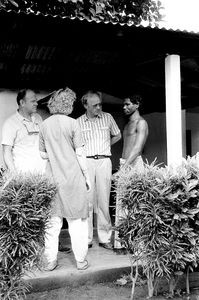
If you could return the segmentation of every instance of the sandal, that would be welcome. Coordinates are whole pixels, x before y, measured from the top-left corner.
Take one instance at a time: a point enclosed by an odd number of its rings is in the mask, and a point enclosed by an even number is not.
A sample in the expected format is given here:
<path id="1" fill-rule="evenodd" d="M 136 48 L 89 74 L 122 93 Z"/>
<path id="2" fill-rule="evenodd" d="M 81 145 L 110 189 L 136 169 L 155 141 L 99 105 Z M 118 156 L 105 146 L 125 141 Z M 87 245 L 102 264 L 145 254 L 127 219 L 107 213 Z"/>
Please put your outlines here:
<path id="1" fill-rule="evenodd" d="M 43 268 L 44 271 L 53 271 L 56 267 L 57 269 L 58 265 L 57 260 L 55 260 L 49 263 L 46 263 Z"/>
<path id="2" fill-rule="evenodd" d="M 77 262 L 77 269 L 79 270 L 83 270 L 87 269 L 89 265 L 87 260 L 82 261 L 84 262 Z"/>

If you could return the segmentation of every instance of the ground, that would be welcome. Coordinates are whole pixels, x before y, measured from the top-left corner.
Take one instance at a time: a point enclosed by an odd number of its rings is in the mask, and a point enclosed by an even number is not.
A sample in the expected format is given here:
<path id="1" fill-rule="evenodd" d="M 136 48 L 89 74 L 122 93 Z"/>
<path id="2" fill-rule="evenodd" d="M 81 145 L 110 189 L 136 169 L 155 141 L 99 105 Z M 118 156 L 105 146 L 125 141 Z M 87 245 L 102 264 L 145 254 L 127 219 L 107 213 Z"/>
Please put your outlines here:
<path id="1" fill-rule="evenodd" d="M 96 283 L 89 286 L 89 284 L 77 287 L 71 288 L 67 288 L 67 287 L 55 290 L 37 293 L 27 295 L 27 300 L 59 300 L 112 300 L 130 300 L 131 285 L 119 286 L 114 283 Z M 134 300 L 147 300 L 147 289 L 146 285 L 136 288 L 135 296 Z M 179 300 L 199 300 L 199 291 L 195 291 L 190 297 L 191 298 L 185 297 L 177 297 L 172 299 Z M 168 298 L 162 296 L 158 296 L 151 299 L 156 300 L 164 300 Z"/>

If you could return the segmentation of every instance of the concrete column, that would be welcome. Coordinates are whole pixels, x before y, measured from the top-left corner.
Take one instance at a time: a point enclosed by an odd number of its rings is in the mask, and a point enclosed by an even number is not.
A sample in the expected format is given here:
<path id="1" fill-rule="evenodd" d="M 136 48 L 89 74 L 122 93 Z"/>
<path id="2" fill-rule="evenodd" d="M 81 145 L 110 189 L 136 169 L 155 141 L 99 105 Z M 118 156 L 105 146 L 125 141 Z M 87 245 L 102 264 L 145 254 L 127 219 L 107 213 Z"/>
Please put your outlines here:
<path id="1" fill-rule="evenodd" d="M 165 60 L 165 64 L 166 96 L 166 126 L 167 134 L 166 132 L 167 140 L 167 164 L 175 166 L 181 163 L 182 157 L 182 127 L 181 104 L 181 85 L 180 62 L 180 55 L 168 55 Z"/>

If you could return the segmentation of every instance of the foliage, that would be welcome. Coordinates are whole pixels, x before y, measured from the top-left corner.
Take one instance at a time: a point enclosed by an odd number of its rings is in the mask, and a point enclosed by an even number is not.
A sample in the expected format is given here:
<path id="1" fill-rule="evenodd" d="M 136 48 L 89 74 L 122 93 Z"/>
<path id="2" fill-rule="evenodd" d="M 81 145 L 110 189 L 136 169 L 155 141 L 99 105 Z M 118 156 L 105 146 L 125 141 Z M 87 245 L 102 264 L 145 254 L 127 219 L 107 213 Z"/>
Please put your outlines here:
<path id="1" fill-rule="evenodd" d="M 5 172 L 5 169 L 2 167 L 0 167 L 0 185 L 1 187 L 1 183 L 3 182 L 3 176 Z"/>
<path id="2" fill-rule="evenodd" d="M 44 245 L 44 237 L 47 219 L 49 215 L 52 200 L 55 196 L 56 192 L 56 187 L 47 179 L 41 175 L 17 175 L 9 179 L 3 178 L 1 183 L 0 194 L 0 280 L 0 299 L 4 300 L 23 299 L 27 290 L 27 287 L 22 280 L 22 277 L 26 271 L 31 269 L 37 265 L 38 268 L 42 249 Z"/>
<path id="3" fill-rule="evenodd" d="M 121 204 L 123 215 L 118 226 L 119 236 L 123 245 L 128 249 L 132 264 L 132 279 L 136 278 L 138 269 L 136 270 L 138 263 L 142 263 L 143 271 L 148 279 L 148 289 L 150 298 L 153 295 L 158 279 L 164 276 L 172 283 L 177 276 L 184 273 L 187 269 L 196 267 L 199 259 L 199 169 L 197 165 L 195 157 L 183 162 L 181 166 L 176 169 L 172 169 L 167 167 L 161 168 L 152 164 L 146 166 L 144 172 L 135 171 L 132 167 L 119 172 L 116 181 L 116 190 L 118 199 Z M 173 294 L 174 285 L 170 289 L 171 294 Z"/>
<path id="4" fill-rule="evenodd" d="M 147 21 L 151 24 L 157 23 L 162 18 L 160 11 L 162 8 L 161 1 L 151 0 L 44 0 L 32 0 L 28 1 L 22 0 L 0 0 L 0 7 L 13 10 L 20 11 L 48 14 L 57 15 L 68 17 L 75 17 L 84 18 L 89 20 L 102 21 L 110 21 L 118 23 L 133 24 L 140 24 L 142 20 Z"/>

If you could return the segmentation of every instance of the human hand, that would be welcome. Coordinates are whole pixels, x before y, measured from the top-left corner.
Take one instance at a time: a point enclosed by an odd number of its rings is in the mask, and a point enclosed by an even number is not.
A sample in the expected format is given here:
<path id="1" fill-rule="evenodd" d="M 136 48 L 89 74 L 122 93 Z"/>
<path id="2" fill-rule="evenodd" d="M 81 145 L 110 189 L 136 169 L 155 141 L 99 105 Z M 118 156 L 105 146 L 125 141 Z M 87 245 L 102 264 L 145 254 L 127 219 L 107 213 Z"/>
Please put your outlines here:
<path id="1" fill-rule="evenodd" d="M 120 167 L 121 167 L 125 164 L 126 160 L 126 159 L 121 158 L 120 157 L 119 162 Z"/>
<path id="2" fill-rule="evenodd" d="M 118 172 L 119 171 L 115 172 L 116 173 L 112 174 L 111 180 L 114 181 L 115 181 L 116 177 L 117 179 Z"/>
<path id="3" fill-rule="evenodd" d="M 122 158 L 120 158 L 119 161 L 119 170 L 112 175 L 112 179 L 113 181 L 117 180 L 117 179 L 120 175 L 121 174 L 121 170 L 125 167 L 126 160 Z"/>
<path id="4" fill-rule="evenodd" d="M 118 171 L 113 174 L 112 175 L 112 179 L 111 177 L 112 181 L 116 181 L 121 174 L 121 169 L 118 170 Z"/>

